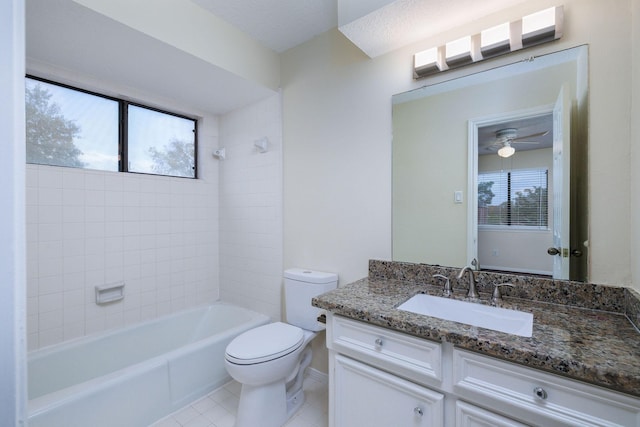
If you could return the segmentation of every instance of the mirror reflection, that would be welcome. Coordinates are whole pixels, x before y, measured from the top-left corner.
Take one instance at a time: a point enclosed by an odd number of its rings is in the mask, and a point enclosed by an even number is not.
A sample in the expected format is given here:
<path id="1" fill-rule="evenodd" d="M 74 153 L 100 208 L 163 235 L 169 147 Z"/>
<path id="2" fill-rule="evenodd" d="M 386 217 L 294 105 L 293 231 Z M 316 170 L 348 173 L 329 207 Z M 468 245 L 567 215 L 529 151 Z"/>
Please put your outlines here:
<path id="1" fill-rule="evenodd" d="M 587 280 L 588 239 L 586 169 L 587 113 L 587 46 L 581 46 L 436 84 L 393 96 L 393 260 L 460 267 L 474 263 L 482 269 L 543 275 L 561 279 Z"/>

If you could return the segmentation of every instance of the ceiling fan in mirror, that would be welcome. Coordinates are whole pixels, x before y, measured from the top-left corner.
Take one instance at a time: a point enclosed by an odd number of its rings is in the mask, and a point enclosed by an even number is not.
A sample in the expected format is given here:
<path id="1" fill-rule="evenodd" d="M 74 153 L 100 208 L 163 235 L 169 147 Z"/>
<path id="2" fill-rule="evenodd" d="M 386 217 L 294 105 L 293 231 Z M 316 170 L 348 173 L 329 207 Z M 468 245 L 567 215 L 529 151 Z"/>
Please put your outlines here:
<path id="1" fill-rule="evenodd" d="M 513 155 L 516 151 L 512 144 L 525 144 L 536 145 L 540 143 L 531 139 L 547 135 L 549 132 L 548 130 L 541 132 L 534 133 L 529 135 L 518 137 L 518 129 L 514 128 L 505 128 L 497 131 L 495 140 L 488 148 L 492 150 L 497 150 L 497 153 L 500 157 L 507 158 Z"/>

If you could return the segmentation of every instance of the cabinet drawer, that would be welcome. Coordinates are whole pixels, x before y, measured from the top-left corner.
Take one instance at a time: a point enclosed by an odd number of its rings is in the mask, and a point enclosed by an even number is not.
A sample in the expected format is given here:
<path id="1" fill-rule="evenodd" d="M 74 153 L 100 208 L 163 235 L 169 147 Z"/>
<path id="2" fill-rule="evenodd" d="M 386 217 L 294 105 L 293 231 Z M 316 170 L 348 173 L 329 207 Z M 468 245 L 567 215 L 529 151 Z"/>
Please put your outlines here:
<path id="1" fill-rule="evenodd" d="M 419 383 L 438 384 L 442 381 L 442 351 L 439 343 L 416 338 L 406 334 L 399 333 L 383 328 L 341 317 L 330 315 L 328 321 L 332 323 L 328 329 L 327 344 L 330 349 L 348 355 Z"/>
<path id="2" fill-rule="evenodd" d="M 335 399 L 334 427 L 378 427 L 401 426 L 426 427 L 443 426 L 444 416 L 444 395 L 437 392 L 346 357 L 338 355 L 335 358 L 335 378 L 333 391 Z"/>
<path id="3" fill-rule="evenodd" d="M 526 425 L 518 422 L 472 405 L 461 401 L 456 401 L 455 407 L 456 413 L 456 427 L 485 427 L 489 426 L 494 427 L 529 427 Z"/>
<path id="4" fill-rule="evenodd" d="M 621 426 L 636 427 L 640 425 L 640 399 L 533 369 L 454 348 L 453 363 L 453 384 L 456 394 L 513 417 L 535 425 L 554 426 Z"/>

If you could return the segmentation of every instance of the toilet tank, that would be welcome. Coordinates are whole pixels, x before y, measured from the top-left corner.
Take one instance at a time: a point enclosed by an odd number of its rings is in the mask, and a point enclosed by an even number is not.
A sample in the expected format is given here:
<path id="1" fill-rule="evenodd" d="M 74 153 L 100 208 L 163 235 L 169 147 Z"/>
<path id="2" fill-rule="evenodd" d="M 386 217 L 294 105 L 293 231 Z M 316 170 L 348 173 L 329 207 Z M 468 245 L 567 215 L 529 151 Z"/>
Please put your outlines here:
<path id="1" fill-rule="evenodd" d="M 318 331 L 324 329 L 324 325 L 318 322 L 316 318 L 320 315 L 321 310 L 311 305 L 312 298 L 336 288 L 338 280 L 338 275 L 334 273 L 321 272 L 298 268 L 286 269 L 284 273 L 285 291 L 286 319 L 287 323 L 294 325 L 306 330 L 313 331 Z"/>

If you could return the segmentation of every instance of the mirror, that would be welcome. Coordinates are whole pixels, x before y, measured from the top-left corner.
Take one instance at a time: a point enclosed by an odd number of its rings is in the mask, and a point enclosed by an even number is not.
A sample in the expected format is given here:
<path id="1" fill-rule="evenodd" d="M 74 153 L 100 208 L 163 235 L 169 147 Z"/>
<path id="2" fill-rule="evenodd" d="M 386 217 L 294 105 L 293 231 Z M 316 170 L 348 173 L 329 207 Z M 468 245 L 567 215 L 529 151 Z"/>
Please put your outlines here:
<path id="1" fill-rule="evenodd" d="M 558 279 L 587 280 L 588 240 L 587 201 L 587 46 L 580 46 L 435 84 L 393 96 L 393 178 L 392 260 L 460 267 L 471 264 L 476 259 L 481 269 L 551 276 Z M 497 152 L 505 146 L 513 147 L 515 153 L 508 157 L 500 157 Z"/>

